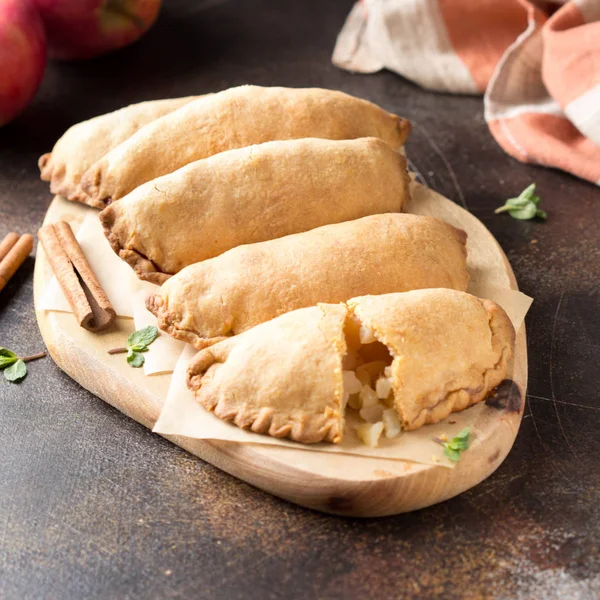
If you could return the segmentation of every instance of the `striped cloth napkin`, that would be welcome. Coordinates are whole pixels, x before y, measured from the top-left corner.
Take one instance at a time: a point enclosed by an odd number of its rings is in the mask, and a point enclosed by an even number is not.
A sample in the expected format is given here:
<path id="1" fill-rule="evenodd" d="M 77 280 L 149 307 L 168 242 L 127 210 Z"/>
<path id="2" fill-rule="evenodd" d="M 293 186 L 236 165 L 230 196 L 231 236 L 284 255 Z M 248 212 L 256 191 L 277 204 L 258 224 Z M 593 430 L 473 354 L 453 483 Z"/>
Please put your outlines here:
<path id="1" fill-rule="evenodd" d="M 338 66 L 355 72 L 370 73 L 387 68 L 429 89 L 451 93 L 484 94 L 485 117 L 492 134 L 506 152 L 521 161 L 559 168 L 600 185 L 600 0 L 574 0 L 559 2 L 545 2 L 537 0 L 362 0 L 354 6 L 338 38 L 332 60 Z"/>

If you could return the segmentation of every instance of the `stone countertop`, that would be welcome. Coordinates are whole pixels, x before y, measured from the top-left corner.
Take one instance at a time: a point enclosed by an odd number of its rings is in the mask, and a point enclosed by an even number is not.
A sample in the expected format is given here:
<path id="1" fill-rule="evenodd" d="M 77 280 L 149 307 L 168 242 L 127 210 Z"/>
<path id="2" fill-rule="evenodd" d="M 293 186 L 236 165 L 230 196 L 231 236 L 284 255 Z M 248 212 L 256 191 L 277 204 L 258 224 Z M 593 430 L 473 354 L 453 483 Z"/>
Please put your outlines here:
<path id="1" fill-rule="evenodd" d="M 37 161 L 71 124 L 143 100 L 208 92 L 242 84 L 333 87 L 371 100 L 414 121 L 414 129 L 407 149 L 412 165 L 428 185 L 467 208 L 491 230 L 509 256 L 522 291 L 536 298 L 527 318 L 530 372 L 526 412 L 515 446 L 503 465 L 485 482 L 457 498 L 413 514 L 370 520 L 330 517 L 300 508 L 265 494 L 196 459 L 106 405 L 63 374 L 49 358 L 31 364 L 29 376 L 19 386 L 0 381 L 0 597 L 7 599 L 184 598 L 246 599 L 285 598 L 595 598 L 600 594 L 600 237 L 600 190 L 559 171 L 520 164 L 504 154 L 486 130 L 481 99 L 429 93 L 390 73 L 351 75 L 329 64 L 335 38 L 351 6 L 351 1 L 268 2 L 264 0 L 168 1 L 155 28 L 138 43 L 118 53 L 84 63 L 50 64 L 36 100 L 14 124 L 0 129 L 0 238 L 9 231 L 36 232 L 51 199 L 47 184 L 39 180 Z M 0 345 L 31 354 L 43 348 L 32 304 L 33 257 L 28 260 L 0 296 Z M 535 180 L 549 217 L 547 222 L 522 222 L 493 214 L 493 209 Z"/>

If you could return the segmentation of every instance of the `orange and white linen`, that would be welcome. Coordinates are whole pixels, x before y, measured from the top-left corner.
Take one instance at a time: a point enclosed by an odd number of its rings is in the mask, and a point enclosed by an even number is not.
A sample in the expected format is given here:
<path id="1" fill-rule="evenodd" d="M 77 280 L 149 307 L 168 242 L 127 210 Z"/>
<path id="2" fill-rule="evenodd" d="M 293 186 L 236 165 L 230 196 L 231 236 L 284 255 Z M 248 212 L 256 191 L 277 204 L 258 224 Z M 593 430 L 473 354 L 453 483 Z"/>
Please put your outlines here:
<path id="1" fill-rule="evenodd" d="M 362 0 L 354 6 L 338 38 L 333 57 L 333 64 L 355 72 L 370 73 L 386 68 L 396 72 L 428 89 L 451 93 L 484 94 L 485 116 L 493 135 L 506 152 L 521 161 L 559 168 L 600 185 L 600 0 L 574 0 L 559 2 L 524 0 Z"/>

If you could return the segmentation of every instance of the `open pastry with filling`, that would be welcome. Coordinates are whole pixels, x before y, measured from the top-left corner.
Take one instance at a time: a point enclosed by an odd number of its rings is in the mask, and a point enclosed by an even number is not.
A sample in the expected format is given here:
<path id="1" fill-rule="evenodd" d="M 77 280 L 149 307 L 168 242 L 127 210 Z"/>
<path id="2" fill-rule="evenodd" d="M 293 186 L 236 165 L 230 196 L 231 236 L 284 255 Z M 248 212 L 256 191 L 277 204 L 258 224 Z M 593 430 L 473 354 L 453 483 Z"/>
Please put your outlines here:
<path id="1" fill-rule="evenodd" d="M 51 153 L 44 154 L 39 160 L 41 179 L 50 182 L 50 191 L 73 201 L 77 201 L 98 207 L 105 205 L 96 203 L 80 188 L 81 177 L 94 163 L 134 134 L 145 125 L 169 113 L 198 98 L 197 96 L 143 102 L 125 107 L 121 109 L 77 124 L 68 129 L 56 143 Z"/>
<path id="2" fill-rule="evenodd" d="M 124 196 L 142 184 L 176 170 L 189 163 L 224 151 L 269 141 L 305 138 L 348 139 L 363 137 L 379 137 L 396 149 L 404 144 L 410 130 L 409 122 L 367 101 L 336 91 L 315 88 L 301 89 L 273 87 L 243 86 L 229 89 L 195 101 L 149 124 L 101 159 L 86 172 L 80 183 L 94 205 L 107 204 Z"/>
<path id="3" fill-rule="evenodd" d="M 188 368 L 188 385 L 202 405 L 220 418 L 252 431 L 305 443 L 326 442 L 339 443 L 343 437 L 347 404 L 360 412 L 369 433 L 359 433 L 367 444 L 375 445 L 382 432 L 388 437 L 394 437 L 402 430 L 415 430 L 426 424 L 437 422 L 484 399 L 506 376 L 514 344 L 514 329 L 505 312 L 497 304 L 455 290 L 429 289 L 408 292 L 355 298 L 344 304 L 322 304 L 293 311 L 201 351 L 195 357 Z"/>
<path id="4" fill-rule="evenodd" d="M 190 164 L 174 172 L 142 185 L 119 201 L 108 206 L 100 215 L 107 236 L 115 252 L 133 267 L 140 278 L 158 283 L 187 266 L 216 256 L 237 246 L 276 238 L 328 224 L 352 220 L 372 214 L 398 212 L 409 196 L 406 159 L 377 137 L 337 141 L 309 138 L 297 140 L 276 141 L 229 151 Z"/>
<path id="5" fill-rule="evenodd" d="M 238 334 L 258 324 L 295 309 L 323 302 L 341 302 L 358 295 L 379 294 L 425 288 L 444 287 L 465 291 L 469 278 L 466 268 L 466 233 L 436 218 L 406 214 L 391 213 L 365 217 L 352 221 L 330 225 L 268 241 L 236 247 L 217 257 L 187 267 L 164 283 L 156 294 L 147 299 L 147 307 L 158 319 L 159 327 L 174 337 L 192 343 L 199 349 L 216 342 L 222 337 Z"/>

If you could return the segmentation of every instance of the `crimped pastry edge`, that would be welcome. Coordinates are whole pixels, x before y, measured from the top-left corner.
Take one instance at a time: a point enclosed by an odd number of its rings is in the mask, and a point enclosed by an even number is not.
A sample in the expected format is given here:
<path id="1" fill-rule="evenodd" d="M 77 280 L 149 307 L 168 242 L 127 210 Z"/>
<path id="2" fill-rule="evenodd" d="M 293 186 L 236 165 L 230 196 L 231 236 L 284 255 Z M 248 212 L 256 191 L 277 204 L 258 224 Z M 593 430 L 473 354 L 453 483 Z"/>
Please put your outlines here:
<path id="1" fill-rule="evenodd" d="M 198 401 L 205 409 L 224 421 L 232 423 L 242 429 L 277 438 L 287 438 L 301 443 L 310 444 L 323 442 L 338 443 L 343 439 L 345 424 L 345 409 L 340 402 L 343 394 L 342 363 L 347 350 L 345 331 L 349 311 L 345 303 L 340 303 L 345 312 L 340 324 L 339 336 L 332 339 L 332 346 L 337 355 L 340 367 L 332 373 L 336 386 L 336 394 L 333 399 L 334 407 L 328 406 L 315 419 L 323 421 L 322 425 L 316 430 L 305 421 L 292 419 L 277 429 L 273 419 L 276 413 L 274 408 L 262 407 L 254 417 L 241 407 L 229 411 L 218 402 Z M 201 387 L 204 374 L 211 366 L 219 361 L 209 346 L 197 353 L 189 367 L 186 374 L 188 387 L 196 393 Z M 319 305 L 323 319 L 327 316 L 325 305 Z"/>
<path id="2" fill-rule="evenodd" d="M 111 204 L 99 213 L 99 218 L 103 227 L 104 233 L 113 251 L 132 268 L 138 277 L 142 280 L 161 285 L 171 277 L 172 275 L 159 270 L 154 262 L 136 250 L 126 248 L 118 233 L 114 232 L 113 227 L 116 217 L 115 210 Z"/>
<path id="3" fill-rule="evenodd" d="M 37 162 L 40 169 L 40 178 L 44 181 L 50 182 L 50 193 L 60 196 L 72 202 L 77 202 L 96 208 L 103 209 L 105 205 L 97 201 L 85 193 L 80 186 L 67 182 L 66 177 L 65 168 L 57 169 L 54 165 L 52 159 L 52 152 L 43 154 Z"/>
<path id="4" fill-rule="evenodd" d="M 157 319 L 159 328 L 175 339 L 191 344 L 198 350 L 202 350 L 227 339 L 233 336 L 219 336 L 210 338 L 202 337 L 192 331 L 178 327 L 175 323 L 180 320 L 179 315 L 170 312 L 166 307 L 163 299 L 159 294 L 155 294 L 148 297 L 145 302 L 147 310 L 153 314 Z"/>
<path id="5" fill-rule="evenodd" d="M 401 420 L 403 431 L 414 431 L 425 425 L 438 423 L 454 412 L 460 412 L 486 399 L 506 377 L 509 362 L 512 356 L 516 335 L 512 323 L 504 310 L 498 305 L 490 300 L 478 298 L 488 316 L 488 323 L 492 336 L 492 345 L 496 336 L 506 337 L 497 362 L 494 366 L 484 371 L 481 386 L 475 390 L 464 389 L 452 390 L 442 397 L 433 407 L 425 408 L 410 422 L 406 421 L 398 408 L 396 409 Z M 189 389 L 196 393 L 202 385 L 202 379 L 207 369 L 217 361 L 208 347 L 227 338 L 213 338 L 204 351 L 197 354 L 187 372 L 187 384 Z M 242 428 L 258 433 L 270 435 L 274 437 L 290 437 L 287 433 L 280 435 L 273 435 L 269 428 L 260 427 L 256 429 L 251 425 Z M 360 320 L 355 311 L 356 306 L 341 303 L 347 310 L 342 331 L 345 331 L 348 319 L 355 315 Z M 235 423 L 235 419 L 219 415 L 214 411 L 215 407 L 208 407 L 203 405 L 206 409 L 214 413 L 220 418 Z M 338 442 L 323 438 L 314 441 Z M 158 304 L 162 304 L 162 298 L 155 296 L 152 301 L 158 298 Z M 307 443 L 303 439 L 292 437 L 296 441 Z M 338 443 L 344 436 L 342 431 Z M 393 355 L 391 349 L 382 341 Z"/>

